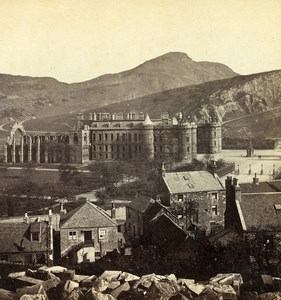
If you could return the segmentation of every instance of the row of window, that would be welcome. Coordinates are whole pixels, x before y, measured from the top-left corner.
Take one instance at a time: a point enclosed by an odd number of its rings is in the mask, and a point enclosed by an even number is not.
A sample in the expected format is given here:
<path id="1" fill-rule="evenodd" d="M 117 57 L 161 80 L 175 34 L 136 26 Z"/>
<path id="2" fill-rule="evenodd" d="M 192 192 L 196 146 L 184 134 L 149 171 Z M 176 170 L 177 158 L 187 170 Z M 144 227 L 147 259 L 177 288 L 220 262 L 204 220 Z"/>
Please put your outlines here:
<path id="1" fill-rule="evenodd" d="M 93 145 L 92 149 L 94 153 L 95 152 L 99 152 L 108 151 L 112 152 L 115 151 L 119 152 L 126 151 L 130 151 L 141 152 L 142 150 L 142 149 L 141 145 L 107 145 L 99 146 Z"/>
<path id="2" fill-rule="evenodd" d="M 107 235 L 107 233 L 106 229 L 99 229 L 98 232 L 98 238 L 99 240 L 103 240 L 106 239 Z M 77 240 L 77 231 L 69 231 L 68 234 L 68 239 L 71 240 Z M 87 235 L 84 235 L 84 238 L 88 239 L 90 238 L 85 236 Z M 92 235 L 92 232 L 90 232 L 90 235 Z"/>
<path id="3" fill-rule="evenodd" d="M 133 133 L 127 133 L 127 136 L 126 133 L 110 133 L 112 134 L 107 133 L 101 134 L 103 133 L 97 133 L 99 134 L 93 133 L 92 136 L 92 140 L 95 141 L 111 141 L 115 140 L 120 141 L 130 141 L 130 142 L 134 140 L 135 142 L 140 141 L 141 141 L 141 133 L 137 133 L 131 134 Z"/>

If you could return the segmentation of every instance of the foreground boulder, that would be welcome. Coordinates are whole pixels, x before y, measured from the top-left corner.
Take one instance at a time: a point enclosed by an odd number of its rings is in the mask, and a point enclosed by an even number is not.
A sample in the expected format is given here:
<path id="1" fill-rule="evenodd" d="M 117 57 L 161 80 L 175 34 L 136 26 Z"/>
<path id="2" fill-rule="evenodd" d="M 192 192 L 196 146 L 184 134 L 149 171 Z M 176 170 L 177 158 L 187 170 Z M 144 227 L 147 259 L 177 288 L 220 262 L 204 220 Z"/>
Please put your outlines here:
<path id="1" fill-rule="evenodd" d="M 95 291 L 93 288 L 89 290 L 86 294 L 84 298 L 86 300 L 115 300 L 115 299 L 112 295 L 108 294 L 105 294 Z"/>
<path id="2" fill-rule="evenodd" d="M 15 295 L 14 294 L 13 292 L 0 288 L 0 299 L 3 300 L 13 300 Z"/>
<path id="3" fill-rule="evenodd" d="M 28 287 L 24 287 L 16 290 L 16 293 L 14 299 L 22 299 L 22 296 L 27 295 L 28 295 L 30 299 L 36 299 L 36 295 L 38 299 L 42 299 L 47 300 L 49 299 L 42 285 L 33 285 L 35 286 Z"/>
<path id="4" fill-rule="evenodd" d="M 281 300 L 281 293 L 279 292 L 272 292 L 268 293 L 260 294 L 259 297 L 260 300 Z"/>
<path id="5" fill-rule="evenodd" d="M 72 295 L 72 298 L 71 298 L 70 297 L 70 295 L 73 291 L 78 289 L 79 288 L 79 284 L 73 281 L 69 280 L 67 280 L 64 285 L 63 288 L 62 295 L 62 299 L 65 300 L 63 299 L 75 299 L 75 296 Z M 75 294 L 77 293 L 75 292 L 74 292 Z"/>
<path id="6" fill-rule="evenodd" d="M 150 300 L 158 299 L 161 300 L 168 300 L 179 292 L 180 288 L 179 287 L 175 282 L 171 281 L 153 281 L 151 285 L 147 291 L 147 293 L 145 295 L 145 299 Z"/>

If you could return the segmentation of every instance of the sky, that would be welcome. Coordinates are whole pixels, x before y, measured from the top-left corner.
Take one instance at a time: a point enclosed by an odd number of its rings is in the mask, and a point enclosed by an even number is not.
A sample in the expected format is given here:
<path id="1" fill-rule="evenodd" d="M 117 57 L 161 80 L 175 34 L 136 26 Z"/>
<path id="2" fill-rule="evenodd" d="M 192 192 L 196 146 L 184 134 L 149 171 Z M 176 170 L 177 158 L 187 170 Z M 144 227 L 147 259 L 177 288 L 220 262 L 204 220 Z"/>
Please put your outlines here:
<path id="1" fill-rule="evenodd" d="M 240 74 L 257 73 L 281 68 L 281 0 L 120 0 L 4 0 L 0 0 L 0 73 L 18 75 L 41 76 L 50 76 L 67 83 L 86 81 L 104 74 L 120 72 L 135 67 L 143 62 L 169 52 L 184 52 L 195 61 L 210 61 L 224 63 Z"/>

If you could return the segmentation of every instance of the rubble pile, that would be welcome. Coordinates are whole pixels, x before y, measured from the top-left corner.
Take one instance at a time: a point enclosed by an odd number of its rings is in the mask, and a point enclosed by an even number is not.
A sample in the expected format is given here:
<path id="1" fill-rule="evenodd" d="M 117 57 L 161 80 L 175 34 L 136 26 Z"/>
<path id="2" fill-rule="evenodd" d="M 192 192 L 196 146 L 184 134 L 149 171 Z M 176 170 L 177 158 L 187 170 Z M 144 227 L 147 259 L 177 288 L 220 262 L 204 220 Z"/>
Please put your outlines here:
<path id="1" fill-rule="evenodd" d="M 255 291 L 243 291 L 243 280 L 241 275 L 237 273 L 225 274 L 219 274 L 212 278 L 207 282 L 196 282 L 192 279 L 178 278 L 173 274 L 165 275 L 148 274 L 140 277 L 126 272 L 118 271 L 106 271 L 100 276 L 77 275 L 74 271 L 59 266 L 55 266 L 50 268 L 44 267 L 34 270 L 29 270 L 25 272 L 12 273 L 7 277 L 11 280 L 21 282 L 24 286 L 19 288 L 14 292 L 2 289 L 0 289 L 0 300 L 7 300 L 99 300 L 126 300 L 130 299 L 137 300 L 227 300 L 239 299 L 242 300 L 255 299 L 260 300 L 277 299 L 281 299 L 281 290 L 280 279 L 269 276 L 262 276 L 259 285 L 265 287 L 265 290 L 259 294 Z"/>

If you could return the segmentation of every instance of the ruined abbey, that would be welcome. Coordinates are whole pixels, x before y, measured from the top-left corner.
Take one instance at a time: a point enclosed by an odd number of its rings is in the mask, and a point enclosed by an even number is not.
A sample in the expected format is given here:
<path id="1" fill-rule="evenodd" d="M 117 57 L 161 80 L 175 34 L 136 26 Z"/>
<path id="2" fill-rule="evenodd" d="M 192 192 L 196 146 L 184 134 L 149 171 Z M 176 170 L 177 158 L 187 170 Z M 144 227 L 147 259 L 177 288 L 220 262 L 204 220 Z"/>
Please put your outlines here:
<path id="1" fill-rule="evenodd" d="M 159 119 L 150 119 L 148 114 L 131 112 L 126 114 L 120 113 L 90 113 L 87 117 L 82 113 L 78 114 L 75 128 L 65 133 L 51 133 L 43 132 L 32 134 L 25 131 L 23 126 L 17 122 L 12 127 L 4 147 L 4 162 L 11 163 L 57 163 L 66 162 L 79 164 L 91 161 L 112 161 L 117 160 L 156 159 L 190 162 L 197 157 L 197 153 L 212 154 L 222 152 L 222 123 L 199 123 L 189 122 L 183 118 L 181 112 L 170 118 L 168 113 L 162 114 Z"/>

